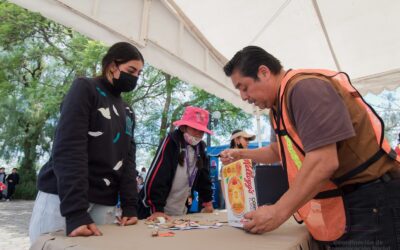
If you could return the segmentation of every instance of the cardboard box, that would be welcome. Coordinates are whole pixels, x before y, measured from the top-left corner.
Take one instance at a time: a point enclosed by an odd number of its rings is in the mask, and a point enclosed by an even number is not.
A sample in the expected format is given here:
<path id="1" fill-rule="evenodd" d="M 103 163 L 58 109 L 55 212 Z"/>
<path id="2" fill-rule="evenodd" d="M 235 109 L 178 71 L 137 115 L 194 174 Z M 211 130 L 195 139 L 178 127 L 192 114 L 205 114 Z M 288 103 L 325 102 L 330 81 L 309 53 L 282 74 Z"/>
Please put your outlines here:
<path id="1" fill-rule="evenodd" d="M 255 210 L 257 206 L 256 194 L 254 182 L 254 174 L 251 159 L 243 159 L 238 161 L 237 161 L 223 167 L 222 172 L 222 177 L 224 189 L 225 202 L 228 216 L 228 221 L 229 225 L 236 227 L 243 227 L 242 221 L 245 213 Z"/>

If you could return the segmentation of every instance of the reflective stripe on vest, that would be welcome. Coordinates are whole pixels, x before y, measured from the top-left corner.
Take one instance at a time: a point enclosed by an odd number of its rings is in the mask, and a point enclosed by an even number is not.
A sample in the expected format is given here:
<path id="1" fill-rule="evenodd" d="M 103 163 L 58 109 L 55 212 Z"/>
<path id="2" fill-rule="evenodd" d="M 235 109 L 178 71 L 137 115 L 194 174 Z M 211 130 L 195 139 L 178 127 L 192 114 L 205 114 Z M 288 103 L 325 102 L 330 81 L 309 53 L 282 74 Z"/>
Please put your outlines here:
<path id="1" fill-rule="evenodd" d="M 298 170 L 300 170 L 301 166 L 302 166 L 302 162 L 299 157 L 295 151 L 293 143 L 289 137 L 290 136 L 286 136 L 288 135 L 284 136 L 285 141 L 287 146 L 288 151 L 292 161 L 294 162 Z"/>

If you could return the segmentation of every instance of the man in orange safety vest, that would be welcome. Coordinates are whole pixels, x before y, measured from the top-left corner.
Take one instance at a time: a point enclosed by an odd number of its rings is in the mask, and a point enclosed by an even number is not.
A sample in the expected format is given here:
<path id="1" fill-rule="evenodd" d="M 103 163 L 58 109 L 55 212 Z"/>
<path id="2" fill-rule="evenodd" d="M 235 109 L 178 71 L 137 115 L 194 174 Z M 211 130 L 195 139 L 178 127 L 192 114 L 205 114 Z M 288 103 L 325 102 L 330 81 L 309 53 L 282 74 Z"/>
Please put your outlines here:
<path id="1" fill-rule="evenodd" d="M 235 88 L 239 90 L 242 99 L 263 109 L 270 108 L 270 117 L 274 132 L 270 146 L 257 149 L 228 149 L 221 153 L 221 159 L 224 164 L 243 158 L 249 158 L 257 162 L 270 163 L 281 161 L 288 173 L 289 189 L 275 204 L 261 207 L 245 215 L 244 229 L 252 233 L 263 233 L 276 229 L 292 215 L 299 221 L 303 221 L 311 235 L 324 246 L 335 247 L 376 247 L 388 249 L 396 249 L 400 247 L 400 179 L 398 178 L 400 170 L 400 158 L 391 147 L 383 135 L 384 127 L 382 120 L 352 85 L 347 73 L 316 69 L 284 70 L 280 61 L 260 47 L 249 46 L 237 52 L 224 68 L 225 74 L 230 77 Z"/>

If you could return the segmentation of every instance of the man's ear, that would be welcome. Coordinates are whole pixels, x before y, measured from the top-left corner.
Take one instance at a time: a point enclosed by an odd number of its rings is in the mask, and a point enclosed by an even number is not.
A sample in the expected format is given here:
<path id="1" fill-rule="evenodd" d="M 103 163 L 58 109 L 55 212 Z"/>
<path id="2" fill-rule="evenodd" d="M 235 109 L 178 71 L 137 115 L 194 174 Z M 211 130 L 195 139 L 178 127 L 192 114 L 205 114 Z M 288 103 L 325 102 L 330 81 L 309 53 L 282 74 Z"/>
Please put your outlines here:
<path id="1" fill-rule="evenodd" d="M 269 77 L 270 73 L 270 71 L 268 67 L 264 65 L 260 65 L 258 69 L 258 74 L 257 74 L 259 78 L 265 77 Z"/>

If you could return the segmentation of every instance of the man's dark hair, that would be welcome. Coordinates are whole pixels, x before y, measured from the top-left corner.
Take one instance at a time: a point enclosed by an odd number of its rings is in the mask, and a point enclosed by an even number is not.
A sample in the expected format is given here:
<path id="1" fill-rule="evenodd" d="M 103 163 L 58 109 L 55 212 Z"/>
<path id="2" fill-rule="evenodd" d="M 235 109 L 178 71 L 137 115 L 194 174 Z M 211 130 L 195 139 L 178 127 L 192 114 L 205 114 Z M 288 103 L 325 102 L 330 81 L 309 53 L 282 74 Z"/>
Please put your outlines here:
<path id="1" fill-rule="evenodd" d="M 102 76 L 106 78 L 106 69 L 107 71 L 109 65 L 114 62 L 117 66 L 125 63 L 132 60 L 139 60 L 143 62 L 144 64 L 144 59 L 142 55 L 138 49 L 133 45 L 129 43 L 125 42 L 118 42 L 111 46 L 102 60 Z"/>
<path id="2" fill-rule="evenodd" d="M 273 75 L 277 75 L 282 70 L 282 66 L 279 60 L 269 53 L 263 49 L 257 46 L 247 46 L 241 50 L 236 53 L 233 57 L 224 67 L 224 72 L 228 77 L 232 75 L 235 70 L 239 70 L 242 76 L 251 77 L 256 80 L 258 79 L 257 74 L 259 66 L 264 65 L 269 68 Z"/>

